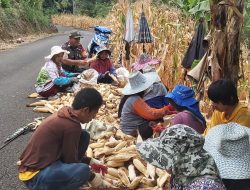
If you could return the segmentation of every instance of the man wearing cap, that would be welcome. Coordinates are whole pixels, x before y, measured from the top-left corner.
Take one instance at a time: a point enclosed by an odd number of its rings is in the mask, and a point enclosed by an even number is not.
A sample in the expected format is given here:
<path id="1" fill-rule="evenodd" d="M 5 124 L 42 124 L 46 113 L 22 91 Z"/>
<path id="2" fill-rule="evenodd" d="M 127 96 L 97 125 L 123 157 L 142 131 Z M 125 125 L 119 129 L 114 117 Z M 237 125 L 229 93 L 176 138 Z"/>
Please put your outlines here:
<path id="1" fill-rule="evenodd" d="M 89 61 L 89 60 L 85 59 L 87 58 L 87 55 L 86 50 L 85 50 L 80 42 L 80 38 L 82 38 L 81 34 L 78 32 L 72 32 L 69 37 L 69 41 L 62 45 L 62 48 L 65 50 L 69 51 L 68 58 L 65 58 L 61 61 L 63 62 L 62 66 L 65 71 L 70 72 L 77 73 L 81 73 L 84 69 L 79 67 L 88 65 Z"/>

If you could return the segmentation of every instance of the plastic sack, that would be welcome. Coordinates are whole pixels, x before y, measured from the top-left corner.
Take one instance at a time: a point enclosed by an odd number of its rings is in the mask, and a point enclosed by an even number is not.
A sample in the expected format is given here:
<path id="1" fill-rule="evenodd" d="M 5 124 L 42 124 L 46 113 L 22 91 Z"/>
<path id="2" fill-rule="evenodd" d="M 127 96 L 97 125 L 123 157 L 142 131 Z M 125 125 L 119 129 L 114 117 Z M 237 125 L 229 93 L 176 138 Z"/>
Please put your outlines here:
<path id="1" fill-rule="evenodd" d="M 79 81 L 80 82 L 86 84 L 97 84 L 97 79 L 99 74 L 98 73 L 95 69 L 89 69 L 84 71 L 80 74 L 81 78 Z"/>
<path id="2" fill-rule="evenodd" d="M 116 69 L 117 78 L 119 82 L 119 87 L 124 87 L 126 84 L 128 80 L 129 75 L 129 71 L 125 68 L 123 67 L 119 67 L 121 68 Z"/>

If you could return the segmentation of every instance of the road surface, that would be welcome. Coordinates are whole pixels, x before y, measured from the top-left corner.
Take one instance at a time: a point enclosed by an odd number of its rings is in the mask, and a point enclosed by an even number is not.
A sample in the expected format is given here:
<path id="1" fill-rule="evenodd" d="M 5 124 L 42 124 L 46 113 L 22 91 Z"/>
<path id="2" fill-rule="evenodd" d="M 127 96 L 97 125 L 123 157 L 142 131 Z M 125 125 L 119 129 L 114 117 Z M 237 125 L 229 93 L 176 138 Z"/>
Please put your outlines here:
<path id="1" fill-rule="evenodd" d="M 44 62 L 44 56 L 49 55 L 50 53 L 50 48 L 54 45 L 62 45 L 68 38 L 68 34 L 75 29 L 67 27 L 58 27 L 59 33 L 58 35 L 53 36 L 33 42 L 29 44 L 22 45 L 16 48 L 1 52 L 0 53 L 0 143 L 2 144 L 5 139 L 23 125 L 27 124 L 33 121 L 33 119 L 43 115 L 40 113 L 34 113 L 31 108 L 27 108 L 26 104 L 33 102 L 34 100 L 27 98 L 27 95 L 34 92 L 34 84 L 38 73 Z M 11 143 L 6 147 L 0 151 L 0 190 L 26 190 L 25 186 L 18 180 L 18 175 L 16 163 L 22 151 L 30 138 L 31 134 L 27 134 L 20 137 Z M 81 31 L 80 33 L 85 37 L 80 40 L 85 48 L 93 36 L 93 32 L 87 31 Z"/>

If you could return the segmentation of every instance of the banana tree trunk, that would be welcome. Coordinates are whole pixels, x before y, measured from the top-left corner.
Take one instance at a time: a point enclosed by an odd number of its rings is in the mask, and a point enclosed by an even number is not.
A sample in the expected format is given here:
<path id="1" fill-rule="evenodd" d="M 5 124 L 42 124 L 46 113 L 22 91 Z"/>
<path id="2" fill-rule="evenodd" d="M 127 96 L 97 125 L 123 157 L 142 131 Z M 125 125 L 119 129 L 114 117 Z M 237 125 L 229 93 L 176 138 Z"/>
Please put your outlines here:
<path id="1" fill-rule="evenodd" d="M 211 0 L 210 3 L 211 8 L 212 34 L 212 41 L 210 49 L 211 50 L 210 59 L 212 67 L 212 81 L 216 80 L 220 78 L 231 79 L 236 85 L 239 78 L 239 70 L 240 48 L 240 36 L 242 27 L 243 19 L 243 12 L 244 4 L 245 0 L 229 0 L 223 1 L 215 0 Z"/>

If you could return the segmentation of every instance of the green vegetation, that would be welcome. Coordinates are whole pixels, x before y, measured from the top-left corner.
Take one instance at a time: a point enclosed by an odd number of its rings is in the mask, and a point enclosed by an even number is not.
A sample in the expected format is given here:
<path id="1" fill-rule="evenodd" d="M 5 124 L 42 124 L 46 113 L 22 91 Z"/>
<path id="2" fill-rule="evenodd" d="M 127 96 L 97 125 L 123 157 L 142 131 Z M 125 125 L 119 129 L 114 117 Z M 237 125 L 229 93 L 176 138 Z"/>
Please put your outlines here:
<path id="1" fill-rule="evenodd" d="M 0 25 L 3 26 L 1 30 L 0 39 L 5 40 L 3 39 L 13 38 L 17 36 L 19 35 L 17 34 L 24 34 L 42 31 L 49 31 L 51 28 L 51 22 L 49 16 L 45 15 L 43 11 L 43 5 L 42 1 L 38 0 L 23 0 L 19 1 L 11 0 L 0 0 Z"/>

